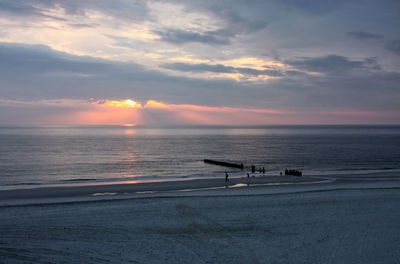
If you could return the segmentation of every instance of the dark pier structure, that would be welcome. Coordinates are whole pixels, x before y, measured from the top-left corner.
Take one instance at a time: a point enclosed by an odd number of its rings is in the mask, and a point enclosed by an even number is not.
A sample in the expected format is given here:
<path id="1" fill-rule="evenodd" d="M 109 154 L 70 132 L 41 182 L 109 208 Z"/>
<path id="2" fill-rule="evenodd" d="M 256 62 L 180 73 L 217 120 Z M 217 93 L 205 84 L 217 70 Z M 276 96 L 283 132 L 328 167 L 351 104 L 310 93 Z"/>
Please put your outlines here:
<path id="1" fill-rule="evenodd" d="M 302 177 L 300 176 L 302 176 L 302 171 L 295 170 L 289 169 L 290 170 L 286 169 L 285 171 L 285 175 L 298 176 Z"/>
<path id="2" fill-rule="evenodd" d="M 244 166 L 243 164 L 239 164 L 227 162 L 214 160 L 208 159 L 204 159 L 204 163 L 207 163 L 221 166 L 237 168 L 242 169 L 244 168 Z"/>

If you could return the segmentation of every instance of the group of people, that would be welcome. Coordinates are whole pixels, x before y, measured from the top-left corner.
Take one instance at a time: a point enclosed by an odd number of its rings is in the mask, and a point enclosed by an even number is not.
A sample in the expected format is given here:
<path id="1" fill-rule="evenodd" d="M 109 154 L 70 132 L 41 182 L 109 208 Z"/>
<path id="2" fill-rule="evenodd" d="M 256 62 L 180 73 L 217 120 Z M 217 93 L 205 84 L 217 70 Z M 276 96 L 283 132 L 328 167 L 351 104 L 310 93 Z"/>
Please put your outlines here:
<path id="1" fill-rule="evenodd" d="M 265 174 L 265 167 L 260 167 L 259 169 L 259 173 Z M 228 182 L 229 180 L 229 175 L 226 171 L 225 173 L 225 181 Z M 256 170 L 254 165 L 252 165 L 251 168 L 252 173 L 255 173 Z M 247 174 L 247 178 L 250 178 L 250 174 L 248 172 Z"/>
<path id="2" fill-rule="evenodd" d="M 264 167 L 260 167 L 259 170 L 259 172 L 265 174 L 265 168 Z M 251 172 L 254 173 L 255 173 L 256 169 L 254 165 L 251 165 Z"/>

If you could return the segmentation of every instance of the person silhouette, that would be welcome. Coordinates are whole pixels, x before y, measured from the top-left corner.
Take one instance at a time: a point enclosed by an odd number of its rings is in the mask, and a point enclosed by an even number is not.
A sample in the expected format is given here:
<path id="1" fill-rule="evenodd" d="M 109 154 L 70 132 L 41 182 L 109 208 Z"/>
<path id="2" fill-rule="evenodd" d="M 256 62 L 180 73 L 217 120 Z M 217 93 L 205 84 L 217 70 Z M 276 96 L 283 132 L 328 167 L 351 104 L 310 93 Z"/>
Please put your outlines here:
<path id="1" fill-rule="evenodd" d="M 229 181 L 228 177 L 229 177 L 228 173 L 226 171 L 225 176 L 225 181 L 228 182 Z"/>

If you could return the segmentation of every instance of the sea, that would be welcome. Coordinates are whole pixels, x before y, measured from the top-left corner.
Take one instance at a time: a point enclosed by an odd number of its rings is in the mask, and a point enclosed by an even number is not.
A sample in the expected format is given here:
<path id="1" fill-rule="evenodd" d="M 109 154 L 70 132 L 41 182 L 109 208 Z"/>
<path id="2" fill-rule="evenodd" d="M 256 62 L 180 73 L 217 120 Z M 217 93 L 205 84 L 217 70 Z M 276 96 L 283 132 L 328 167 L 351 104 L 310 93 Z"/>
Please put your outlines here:
<path id="1" fill-rule="evenodd" d="M 281 126 L 206 126 L 160 127 L 90 126 L 4 127 L 0 127 L 0 187 L 5 186 L 96 183 L 111 182 L 135 182 L 224 177 L 226 172 L 235 177 L 245 176 L 252 165 L 265 168 L 265 175 L 275 176 L 286 169 L 301 170 L 304 175 L 319 175 L 397 171 L 400 171 L 400 126 L 390 125 L 383 126 L 363 125 L 352 126 L 344 125 L 301 125 Z M 212 159 L 245 165 L 243 170 L 204 163 L 204 159 Z"/>

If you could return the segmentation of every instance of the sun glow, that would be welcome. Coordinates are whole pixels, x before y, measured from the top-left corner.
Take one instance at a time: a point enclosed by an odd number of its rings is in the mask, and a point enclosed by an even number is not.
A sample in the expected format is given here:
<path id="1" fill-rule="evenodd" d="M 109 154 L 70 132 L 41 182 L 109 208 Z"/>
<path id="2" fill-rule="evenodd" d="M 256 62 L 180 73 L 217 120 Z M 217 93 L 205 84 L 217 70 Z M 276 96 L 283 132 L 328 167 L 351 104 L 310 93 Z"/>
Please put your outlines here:
<path id="1" fill-rule="evenodd" d="M 70 110 L 61 116 L 54 116 L 54 120 L 63 120 L 64 123 L 69 124 L 106 125 L 118 125 L 126 128 L 126 133 L 130 134 L 135 133 L 135 127 L 145 125 L 193 124 L 224 124 L 222 125 L 236 124 L 239 119 L 240 124 L 253 124 L 276 123 L 282 122 L 281 118 L 291 113 L 277 109 L 259 108 L 247 108 L 223 106 L 210 106 L 190 104 L 173 104 L 155 100 L 149 100 L 143 103 L 132 99 L 114 100 L 105 99 L 99 100 L 91 100 L 85 101 L 58 101 L 57 105 L 54 101 L 38 102 L 41 104 L 45 104 L 51 107 L 57 107 L 61 105 L 68 105 Z M 14 102 L 4 102 L 13 105 Z M 0 107 L 2 102 L 0 99 Z M 50 118 L 45 119 L 50 121 Z"/>
<path id="2" fill-rule="evenodd" d="M 142 108 L 142 105 L 139 103 L 130 99 L 126 99 L 128 100 L 123 100 L 119 101 L 115 100 L 109 101 L 106 102 L 106 105 L 114 107 L 125 108 Z"/>
<path id="3" fill-rule="evenodd" d="M 160 102 L 155 100 L 148 100 L 144 107 L 148 107 L 163 108 L 168 108 L 168 105 L 163 103 L 164 102 Z"/>

